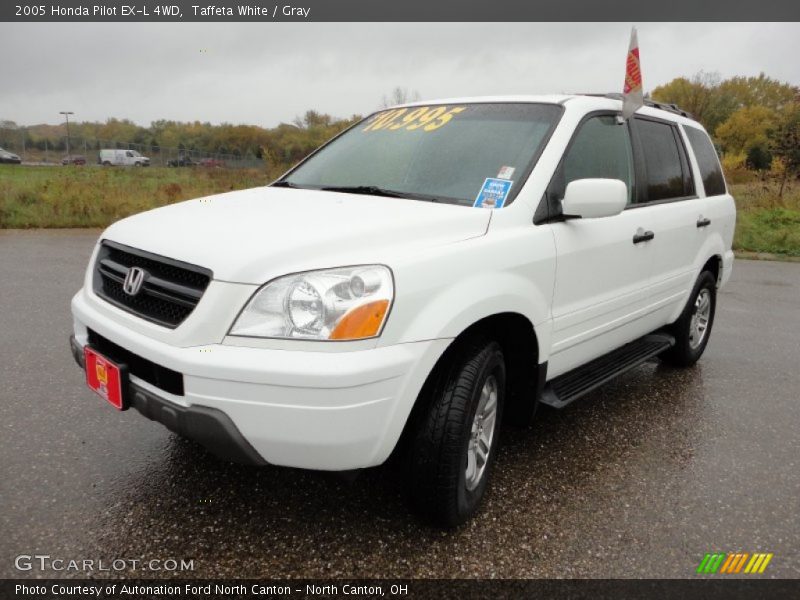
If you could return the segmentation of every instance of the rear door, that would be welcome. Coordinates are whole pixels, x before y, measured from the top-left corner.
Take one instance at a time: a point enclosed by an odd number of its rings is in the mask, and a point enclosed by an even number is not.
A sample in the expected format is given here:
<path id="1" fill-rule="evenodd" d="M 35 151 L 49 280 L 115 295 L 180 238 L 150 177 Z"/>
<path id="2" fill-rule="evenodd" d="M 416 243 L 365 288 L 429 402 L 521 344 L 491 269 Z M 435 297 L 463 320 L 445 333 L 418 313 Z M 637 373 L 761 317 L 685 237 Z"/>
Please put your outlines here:
<path id="1" fill-rule="evenodd" d="M 656 315 L 655 327 L 666 324 L 679 305 L 683 305 L 695 279 L 694 264 L 705 236 L 702 228 L 696 226 L 704 217 L 704 201 L 698 198 L 684 139 L 677 123 L 649 116 L 636 116 L 633 121 L 634 141 L 639 159 L 638 172 L 641 181 L 639 202 L 634 209 L 648 215 L 654 225 L 652 283 L 648 309 Z"/>
<path id="2" fill-rule="evenodd" d="M 698 218 L 694 225 L 700 242 L 700 254 L 695 259 L 695 266 L 699 267 L 710 258 L 711 248 L 714 244 L 714 238 L 723 240 L 723 248 L 729 251 L 732 243 L 735 225 L 735 204 L 733 198 L 728 192 L 717 153 L 707 133 L 698 126 L 683 124 L 682 128 L 687 146 L 690 151 L 690 160 L 693 164 L 698 192 Z"/>
<path id="3" fill-rule="evenodd" d="M 641 317 L 647 305 L 650 274 L 653 256 L 650 241 L 634 241 L 636 234 L 652 231 L 655 221 L 649 213 L 628 209 L 613 217 L 558 221 L 557 216 L 551 226 L 557 248 L 557 269 L 552 308 L 553 326 L 553 340 L 548 368 L 548 377 L 555 377 L 646 333 Z M 620 124 L 615 113 L 595 113 L 587 117 L 578 128 L 548 188 L 546 199 L 552 213 L 559 207 L 568 183 L 577 179 L 592 178 L 621 179 L 628 187 L 630 204 L 634 203 L 636 191 L 632 145 L 628 126 Z"/>

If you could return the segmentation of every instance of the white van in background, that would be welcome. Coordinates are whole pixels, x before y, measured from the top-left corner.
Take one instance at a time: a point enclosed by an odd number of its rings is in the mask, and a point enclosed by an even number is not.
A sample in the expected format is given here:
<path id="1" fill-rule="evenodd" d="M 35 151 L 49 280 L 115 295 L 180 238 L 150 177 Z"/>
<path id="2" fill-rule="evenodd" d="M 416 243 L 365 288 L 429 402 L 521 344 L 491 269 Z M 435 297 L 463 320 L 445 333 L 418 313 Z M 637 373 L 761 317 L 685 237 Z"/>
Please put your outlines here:
<path id="1" fill-rule="evenodd" d="M 117 149 L 101 149 L 99 156 L 99 162 L 104 166 L 132 166 L 141 167 L 150 165 L 150 159 L 133 150 Z"/>

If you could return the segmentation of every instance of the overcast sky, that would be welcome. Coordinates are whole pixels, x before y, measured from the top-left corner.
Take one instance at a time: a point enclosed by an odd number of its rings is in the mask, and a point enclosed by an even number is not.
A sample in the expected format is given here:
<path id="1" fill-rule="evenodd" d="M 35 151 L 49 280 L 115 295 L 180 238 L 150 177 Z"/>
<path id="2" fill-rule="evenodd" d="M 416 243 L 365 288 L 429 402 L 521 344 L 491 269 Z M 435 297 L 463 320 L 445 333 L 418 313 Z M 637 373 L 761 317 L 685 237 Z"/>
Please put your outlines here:
<path id="1" fill-rule="evenodd" d="M 73 110 L 77 120 L 104 120 L 109 117 L 128 118 L 144 126 L 159 118 L 275 126 L 312 108 L 338 116 L 368 113 L 396 86 L 418 90 L 423 99 L 465 95 L 621 90 L 631 23 L 548 24 L 388 24 L 370 23 L 134 24 L 100 23 L 22 24 L 0 23 L 0 118 L 24 124 L 60 122 L 59 110 Z M 638 25 L 645 90 L 700 69 L 724 76 L 765 74 L 800 86 L 800 24 L 728 23 L 718 24 L 656 23 Z"/>

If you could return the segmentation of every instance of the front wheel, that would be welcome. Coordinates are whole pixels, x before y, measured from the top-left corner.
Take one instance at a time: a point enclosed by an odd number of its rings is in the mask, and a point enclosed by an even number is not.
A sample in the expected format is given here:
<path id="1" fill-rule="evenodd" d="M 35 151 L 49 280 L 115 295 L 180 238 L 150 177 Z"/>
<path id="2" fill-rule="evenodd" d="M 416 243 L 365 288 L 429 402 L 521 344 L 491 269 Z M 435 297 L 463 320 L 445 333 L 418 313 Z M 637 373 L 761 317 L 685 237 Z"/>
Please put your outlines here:
<path id="1" fill-rule="evenodd" d="M 475 513 L 486 491 L 491 470 L 497 451 L 500 423 L 505 395 L 506 375 L 503 353 L 499 343 L 482 341 L 465 345 L 437 372 L 428 398 L 419 398 L 428 405 L 413 435 L 408 458 L 408 491 L 413 508 L 433 523 L 446 527 L 453 527 L 462 523 Z"/>
<path id="2" fill-rule="evenodd" d="M 676 342 L 674 346 L 660 355 L 661 360 L 674 366 L 681 367 L 688 367 L 694 365 L 702 355 L 708 343 L 714 320 L 716 304 L 716 279 L 712 273 L 705 271 L 700 275 L 690 296 L 687 305 L 678 320 L 670 326 L 670 332 L 674 335 Z"/>

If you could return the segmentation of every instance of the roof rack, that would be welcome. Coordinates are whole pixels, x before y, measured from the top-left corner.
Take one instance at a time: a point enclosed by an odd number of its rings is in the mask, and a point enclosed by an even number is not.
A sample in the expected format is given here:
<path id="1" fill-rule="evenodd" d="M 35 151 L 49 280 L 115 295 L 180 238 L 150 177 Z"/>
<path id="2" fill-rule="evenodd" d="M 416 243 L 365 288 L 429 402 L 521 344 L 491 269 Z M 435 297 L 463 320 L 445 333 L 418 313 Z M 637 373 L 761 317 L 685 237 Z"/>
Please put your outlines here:
<path id="1" fill-rule="evenodd" d="M 644 101 L 644 105 L 650 107 L 663 110 L 689 118 L 693 118 L 693 116 L 688 112 L 682 109 L 673 103 L 669 103 L 657 102 L 646 98 Z M 623 100 L 623 94 L 615 92 L 609 93 L 592 93 L 578 94 L 580 95 L 598 97 L 604 97 L 619 100 Z"/>

